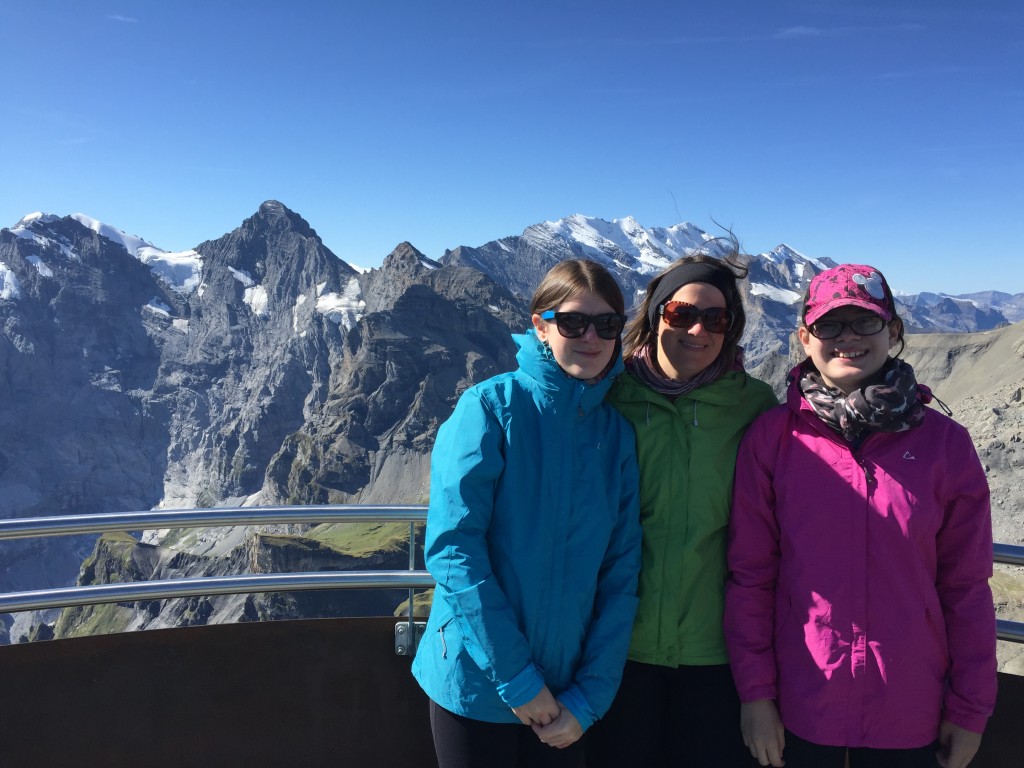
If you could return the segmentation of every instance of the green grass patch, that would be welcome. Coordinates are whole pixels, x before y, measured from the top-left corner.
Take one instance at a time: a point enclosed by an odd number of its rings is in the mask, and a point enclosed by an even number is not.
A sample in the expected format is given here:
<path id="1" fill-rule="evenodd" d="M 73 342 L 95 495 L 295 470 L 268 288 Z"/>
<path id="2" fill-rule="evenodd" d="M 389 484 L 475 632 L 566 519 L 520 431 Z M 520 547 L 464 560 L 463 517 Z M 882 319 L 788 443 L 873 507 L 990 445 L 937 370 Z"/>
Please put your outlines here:
<path id="1" fill-rule="evenodd" d="M 426 618 L 429 616 L 431 607 L 433 601 L 434 589 L 429 589 L 425 591 L 415 593 L 414 598 L 414 618 Z M 406 599 L 394 610 L 394 617 L 403 617 L 408 615 L 408 599 Z"/>
<path id="2" fill-rule="evenodd" d="M 63 638 L 110 634 L 124 631 L 134 616 L 132 609 L 112 603 L 78 608 L 67 608 L 62 611 L 55 625 L 54 632 L 56 637 Z"/>
<path id="3" fill-rule="evenodd" d="M 379 552 L 408 551 L 409 523 L 338 523 L 317 525 L 307 533 L 306 537 L 349 556 L 363 558 Z M 422 525 L 416 524 L 417 533 L 421 531 Z"/>

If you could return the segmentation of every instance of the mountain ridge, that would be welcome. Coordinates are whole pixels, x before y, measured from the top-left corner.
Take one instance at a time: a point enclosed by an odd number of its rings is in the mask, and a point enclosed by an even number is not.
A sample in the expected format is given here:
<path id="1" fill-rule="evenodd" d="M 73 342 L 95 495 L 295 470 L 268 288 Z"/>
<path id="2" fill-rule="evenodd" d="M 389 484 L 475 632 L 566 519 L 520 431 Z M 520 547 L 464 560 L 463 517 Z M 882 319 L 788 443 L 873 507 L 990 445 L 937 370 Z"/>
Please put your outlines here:
<path id="1" fill-rule="evenodd" d="M 581 215 L 535 225 L 522 234 L 471 248 L 462 245 L 435 262 L 403 241 L 376 268 L 362 272 L 330 252 L 307 221 L 278 201 L 268 200 L 233 230 L 176 255 L 85 216 L 32 215 L 0 233 L 0 397 L 19 406 L 0 411 L 0 515 L 29 516 L 169 507 L 288 503 L 424 503 L 433 437 L 465 387 L 515 366 L 511 335 L 526 326 L 526 300 L 543 273 L 562 258 L 598 258 L 618 275 L 627 293 L 635 295 L 655 272 L 696 247 L 723 253 L 721 243 L 691 224 L 645 231 L 633 218 L 604 223 Z M 749 257 L 750 277 L 742 286 L 750 319 L 745 344 L 748 367 L 780 388 L 787 369 L 799 298 L 812 275 L 831 264 L 782 245 L 768 253 Z M 59 586 L 74 578 L 95 540 L 17 542 L 5 547 L 0 590 Z M 148 532 L 143 543 L 207 558 L 193 568 L 217 570 L 237 547 L 253 546 L 255 531 Z M 975 303 L 898 297 L 916 326 L 1002 324 L 1006 318 Z M 206 620 L 226 616 L 238 607 L 214 605 Z M 139 624 L 173 621 L 158 612 Z M 970 345 L 963 343 L 943 353 L 955 357 Z M 1002 438 L 1005 456 L 1017 444 Z M 1004 307 L 1014 299 L 992 294 Z"/>

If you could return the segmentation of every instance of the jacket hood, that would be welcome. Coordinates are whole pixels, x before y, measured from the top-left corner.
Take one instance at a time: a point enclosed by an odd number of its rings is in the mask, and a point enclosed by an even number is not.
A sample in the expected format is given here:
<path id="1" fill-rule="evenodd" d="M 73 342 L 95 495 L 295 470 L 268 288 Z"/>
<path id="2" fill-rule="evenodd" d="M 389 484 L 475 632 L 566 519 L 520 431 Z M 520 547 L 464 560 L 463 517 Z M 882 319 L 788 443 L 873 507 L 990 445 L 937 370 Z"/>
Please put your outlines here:
<path id="1" fill-rule="evenodd" d="M 516 358 L 521 371 L 537 382 L 545 392 L 554 398 L 565 396 L 570 397 L 581 387 L 582 393 L 579 404 L 586 412 L 600 405 L 611 386 L 624 370 L 621 352 L 616 352 L 614 361 L 610 369 L 601 380 L 593 384 L 589 384 L 568 374 L 558 365 L 550 351 L 538 338 L 534 329 L 530 328 L 524 334 L 513 334 L 512 338 L 518 348 Z"/>

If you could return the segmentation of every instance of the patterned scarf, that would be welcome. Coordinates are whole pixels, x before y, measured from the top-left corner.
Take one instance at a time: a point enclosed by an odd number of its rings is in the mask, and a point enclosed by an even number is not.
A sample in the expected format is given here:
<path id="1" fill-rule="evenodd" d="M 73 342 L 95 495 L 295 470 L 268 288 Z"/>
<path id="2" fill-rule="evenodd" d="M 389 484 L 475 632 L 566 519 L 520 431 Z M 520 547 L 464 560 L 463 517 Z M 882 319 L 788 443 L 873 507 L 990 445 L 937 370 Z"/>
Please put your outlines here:
<path id="1" fill-rule="evenodd" d="M 868 432 L 901 432 L 919 426 L 924 418 L 926 404 L 933 399 L 929 388 L 917 383 L 912 367 L 902 360 L 891 357 L 882 369 L 883 377 L 879 383 L 866 386 L 846 395 L 841 390 L 827 386 L 821 376 L 809 363 L 805 364 L 799 384 L 802 394 L 816 414 L 832 429 L 852 443 Z"/>
<path id="2" fill-rule="evenodd" d="M 682 381 L 665 376 L 658 368 L 651 357 L 651 345 L 647 344 L 638 348 L 626 363 L 626 368 L 652 390 L 668 397 L 673 400 L 714 381 L 721 377 L 728 370 L 722 355 L 711 364 L 690 380 Z M 738 348 L 733 370 L 743 370 L 742 357 L 742 349 Z"/>

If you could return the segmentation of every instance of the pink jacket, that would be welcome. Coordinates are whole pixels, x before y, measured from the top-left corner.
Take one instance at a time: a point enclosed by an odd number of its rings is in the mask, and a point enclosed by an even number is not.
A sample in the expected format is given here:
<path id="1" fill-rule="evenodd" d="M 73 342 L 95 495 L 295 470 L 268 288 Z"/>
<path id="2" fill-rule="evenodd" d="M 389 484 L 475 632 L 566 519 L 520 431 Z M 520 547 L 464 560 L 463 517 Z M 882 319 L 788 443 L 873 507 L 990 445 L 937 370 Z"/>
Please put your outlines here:
<path id="1" fill-rule="evenodd" d="M 921 426 L 901 433 L 872 433 L 855 452 L 813 413 L 793 380 L 786 403 L 760 416 L 747 432 L 738 455 L 728 557 L 731 574 L 726 593 L 725 634 L 734 676 L 742 702 L 775 698 L 784 726 L 802 738 L 819 744 L 892 748 L 922 747 L 936 740 L 941 719 L 980 733 L 994 707 L 996 688 L 995 619 L 988 579 L 993 571 L 989 493 L 985 475 L 966 429 L 940 413 L 929 409 Z"/>

